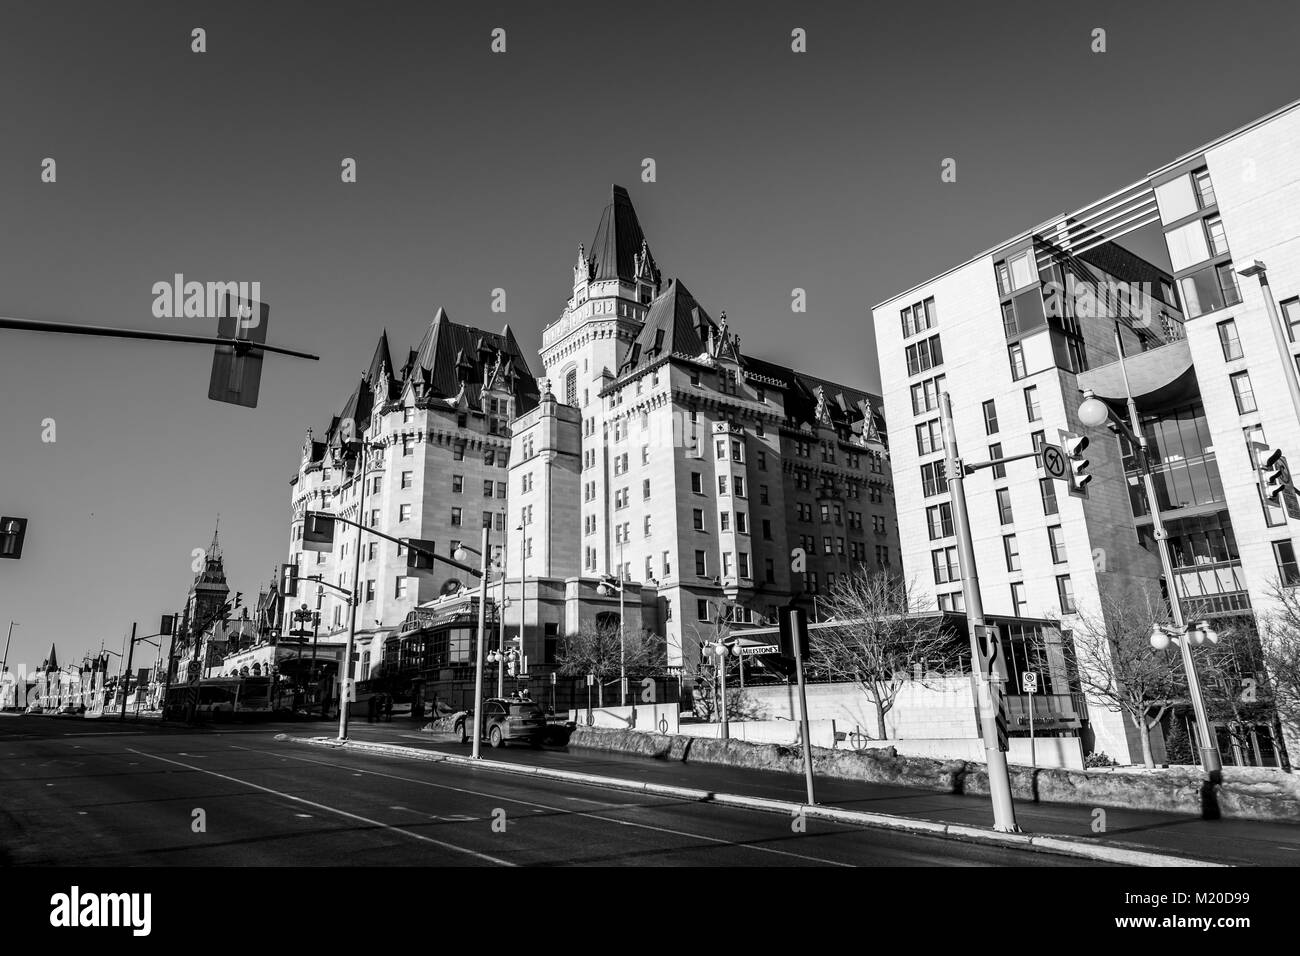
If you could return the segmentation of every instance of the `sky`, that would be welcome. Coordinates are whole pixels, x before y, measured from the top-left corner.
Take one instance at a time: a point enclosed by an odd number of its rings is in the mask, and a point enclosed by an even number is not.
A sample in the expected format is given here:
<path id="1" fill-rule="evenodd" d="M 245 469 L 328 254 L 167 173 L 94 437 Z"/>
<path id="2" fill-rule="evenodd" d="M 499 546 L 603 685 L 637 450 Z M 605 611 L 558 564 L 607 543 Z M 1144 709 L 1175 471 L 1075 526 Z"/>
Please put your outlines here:
<path id="1" fill-rule="evenodd" d="M 495 329 L 508 320 L 539 375 L 536 348 L 570 292 L 578 242 L 590 243 L 613 182 L 628 187 L 664 277 L 680 277 L 715 318 L 723 309 L 748 352 L 858 387 L 879 387 L 870 306 L 1029 227 L 1125 186 L 1166 161 L 1296 98 L 1294 41 L 1300 9 L 1285 3 L 762 3 L 370 3 L 18 2 L 0 1 L 0 315 L 213 335 L 215 320 L 154 318 L 152 286 L 178 273 L 197 281 L 258 281 L 270 310 L 268 342 L 319 354 L 320 362 L 268 355 L 256 410 L 209 401 L 210 347 L 0 330 L 0 513 L 30 519 L 23 559 L 0 562 L 0 632 L 16 620 L 9 664 L 39 664 L 53 642 L 65 664 L 102 645 L 118 650 L 133 621 L 145 635 L 186 598 L 194 549 L 208 546 L 217 514 L 230 585 L 250 599 L 288 552 L 289 485 L 307 426 L 321 431 L 348 396 L 385 328 L 397 354 L 415 345 L 440 305 L 456 320 Z M 806 289 L 807 314 L 790 312 L 792 289 Z M 343 158 L 356 159 L 357 182 L 340 182 Z M 806 30 L 807 53 L 791 52 L 792 29 Z M 506 290 L 506 315 L 490 311 L 495 288 Z M 191 52 L 193 28 L 206 30 L 206 53 Z M 940 182 L 943 160 L 956 160 L 956 182 Z M 43 159 L 56 160 L 56 182 L 41 182 Z M 505 53 L 490 51 L 494 28 L 505 29 Z M 1092 52 L 1094 29 L 1105 29 L 1106 52 Z M 655 182 L 642 182 L 643 159 L 655 159 Z"/>

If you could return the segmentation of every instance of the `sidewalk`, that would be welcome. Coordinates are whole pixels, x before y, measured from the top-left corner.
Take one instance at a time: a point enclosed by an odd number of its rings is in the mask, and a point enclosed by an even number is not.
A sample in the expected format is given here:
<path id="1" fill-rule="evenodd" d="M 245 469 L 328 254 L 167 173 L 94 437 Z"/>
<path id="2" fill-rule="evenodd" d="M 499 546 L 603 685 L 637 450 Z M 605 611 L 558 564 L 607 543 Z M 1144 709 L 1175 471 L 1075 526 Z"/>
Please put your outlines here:
<path id="1" fill-rule="evenodd" d="M 1016 801 L 1017 822 L 1024 832 L 1070 837 L 1100 844 L 1236 865 L 1300 866 L 1300 825 L 1242 820 L 1207 820 L 1171 814 L 1107 808 L 1095 817 L 1091 807 Z M 743 796 L 806 803 L 805 781 L 800 775 L 694 763 L 680 763 L 585 749 L 509 747 L 494 750 L 484 742 L 481 755 L 492 760 Z M 822 777 L 814 780 L 818 805 L 962 826 L 992 827 L 992 811 L 988 796 L 968 796 Z M 449 735 L 421 733 L 416 722 L 370 724 L 363 721 L 349 726 L 351 740 L 388 744 L 467 757 L 471 748 Z M 293 737 L 315 736 L 320 733 L 303 726 Z M 1104 832 L 1094 833 L 1092 827 L 1104 820 Z"/>

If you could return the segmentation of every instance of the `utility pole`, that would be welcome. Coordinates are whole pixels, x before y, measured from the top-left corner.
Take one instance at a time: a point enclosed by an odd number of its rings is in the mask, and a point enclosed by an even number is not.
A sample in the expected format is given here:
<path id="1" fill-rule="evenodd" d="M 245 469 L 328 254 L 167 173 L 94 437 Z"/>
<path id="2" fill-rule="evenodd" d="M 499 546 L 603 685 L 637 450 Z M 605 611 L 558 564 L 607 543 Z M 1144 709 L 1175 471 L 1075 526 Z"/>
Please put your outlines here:
<path id="1" fill-rule="evenodd" d="M 344 658 L 340 672 L 340 706 L 338 740 L 344 743 L 347 739 L 349 716 L 349 699 L 353 686 L 353 661 L 357 608 L 359 597 L 357 582 L 365 521 L 366 486 L 367 482 L 366 467 L 369 455 L 369 444 L 363 439 L 360 443 L 360 461 L 358 466 L 361 486 L 359 495 L 358 516 L 351 595 L 349 610 L 349 625 Z"/>
<path id="2" fill-rule="evenodd" d="M 137 623 L 133 621 L 129 646 L 125 660 L 125 674 L 123 678 L 122 699 L 120 714 L 120 719 L 125 721 L 131 669 L 136 636 Z"/>
<path id="3" fill-rule="evenodd" d="M 986 753 L 986 766 L 994 813 L 994 829 L 1004 832 L 1020 832 L 1015 817 L 1006 754 L 998 724 L 1005 728 L 1004 675 L 998 667 L 1000 656 L 994 657 L 998 642 L 997 635 L 989 636 L 986 627 L 964 488 L 965 465 L 958 452 L 949 393 L 941 394 L 942 429 L 946 453 L 946 473 L 962 577 L 963 593 L 971 644 L 972 662 Z"/>
<path id="4" fill-rule="evenodd" d="M 474 733 L 472 745 L 472 759 L 479 759 L 484 706 L 483 691 L 485 648 L 487 635 L 486 628 L 486 600 L 488 592 L 489 528 L 485 526 L 482 530 L 481 545 L 481 570 L 478 613 L 478 643 L 475 664 Z"/>
<path id="5" fill-rule="evenodd" d="M 503 530 L 503 541 L 501 595 L 501 605 L 498 609 L 498 636 L 497 651 L 498 657 L 497 698 L 504 698 L 505 694 L 504 689 L 505 665 L 504 661 L 505 649 L 505 607 L 507 602 L 508 532 Z"/>

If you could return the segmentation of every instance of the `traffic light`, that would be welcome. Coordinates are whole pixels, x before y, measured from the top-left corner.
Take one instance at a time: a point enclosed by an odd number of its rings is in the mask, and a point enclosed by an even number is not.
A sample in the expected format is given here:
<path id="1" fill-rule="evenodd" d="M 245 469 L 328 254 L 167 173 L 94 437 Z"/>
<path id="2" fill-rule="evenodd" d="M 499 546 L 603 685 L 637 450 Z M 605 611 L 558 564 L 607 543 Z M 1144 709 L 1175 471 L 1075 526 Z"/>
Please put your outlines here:
<path id="1" fill-rule="evenodd" d="M 235 597 L 233 604 L 233 609 L 237 610 L 241 607 L 242 603 L 242 592 L 236 592 Z"/>
<path id="2" fill-rule="evenodd" d="M 296 563 L 289 563 L 281 566 L 281 592 L 284 597 L 296 597 L 298 594 L 298 568 Z"/>
<path id="3" fill-rule="evenodd" d="M 1290 474 L 1282 449 L 1269 448 L 1260 452 L 1258 458 L 1260 462 L 1262 478 L 1264 485 L 1264 493 L 1269 500 L 1276 502 L 1281 494 L 1286 491 L 1290 483 Z"/>
<path id="4" fill-rule="evenodd" d="M 408 571 L 429 571 L 435 568 L 436 541 L 421 539 L 407 539 L 406 564 Z"/>
<path id="5" fill-rule="evenodd" d="M 798 640 L 798 657 L 806 660 L 809 656 L 809 640 L 806 616 L 805 612 L 797 607 L 786 606 L 778 609 L 781 653 L 787 657 L 796 657 L 795 641 Z"/>
<path id="6" fill-rule="evenodd" d="M 249 407 L 257 406 L 264 352 L 254 346 L 266 343 L 269 318 L 269 305 L 236 298 L 226 294 L 216 334 L 221 338 L 234 340 L 235 344 L 215 346 L 210 380 L 209 399 Z"/>
<path id="7" fill-rule="evenodd" d="M 160 631 L 160 636 L 173 636 L 175 629 L 176 615 L 167 614 L 161 616 Z"/>
<path id="8" fill-rule="evenodd" d="M 5 516 L 0 518 L 0 558 L 19 559 L 21 555 L 28 519 Z"/>
<path id="9" fill-rule="evenodd" d="M 303 549 L 318 552 L 328 552 L 333 550 L 335 531 L 335 521 L 332 515 L 319 512 L 308 512 L 304 518 L 302 542 Z"/>
<path id="10" fill-rule="evenodd" d="M 1071 472 L 1069 476 L 1069 494 L 1081 497 L 1087 497 L 1086 485 L 1092 480 L 1092 476 L 1086 473 L 1090 463 L 1084 454 L 1090 440 L 1086 436 L 1063 432 L 1060 437 L 1063 451 L 1069 463 Z"/>

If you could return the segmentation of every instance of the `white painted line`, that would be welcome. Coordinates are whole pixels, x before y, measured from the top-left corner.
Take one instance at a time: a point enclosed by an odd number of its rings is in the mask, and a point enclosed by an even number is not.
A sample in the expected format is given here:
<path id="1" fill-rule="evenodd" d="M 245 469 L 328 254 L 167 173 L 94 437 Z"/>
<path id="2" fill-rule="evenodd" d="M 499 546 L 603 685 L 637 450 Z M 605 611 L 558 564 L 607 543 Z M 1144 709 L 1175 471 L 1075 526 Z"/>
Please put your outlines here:
<path id="1" fill-rule="evenodd" d="M 367 774 L 469 795 L 478 796 L 572 816 L 578 816 L 633 828 L 642 829 L 775 855 L 835 866 L 854 868 L 854 864 L 745 843 L 740 843 L 706 835 L 664 827 L 613 818 L 589 812 L 578 811 L 502 795 L 476 791 L 378 771 L 366 770 Z M 300 757 L 292 757 L 303 762 L 343 769 L 347 766 Z M 634 804 L 622 804 L 623 807 L 639 807 Z"/>
<path id="2" fill-rule="evenodd" d="M 308 806 L 397 833 L 453 851 L 469 855 L 482 860 L 504 866 L 514 866 L 515 864 L 486 854 L 387 824 L 323 804 L 211 770 L 194 766 L 159 755 L 138 751 L 128 748 L 130 752 L 146 757 L 186 768 L 245 786 Z"/>

